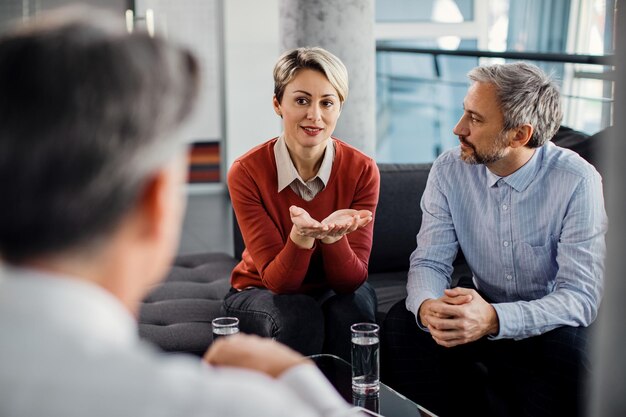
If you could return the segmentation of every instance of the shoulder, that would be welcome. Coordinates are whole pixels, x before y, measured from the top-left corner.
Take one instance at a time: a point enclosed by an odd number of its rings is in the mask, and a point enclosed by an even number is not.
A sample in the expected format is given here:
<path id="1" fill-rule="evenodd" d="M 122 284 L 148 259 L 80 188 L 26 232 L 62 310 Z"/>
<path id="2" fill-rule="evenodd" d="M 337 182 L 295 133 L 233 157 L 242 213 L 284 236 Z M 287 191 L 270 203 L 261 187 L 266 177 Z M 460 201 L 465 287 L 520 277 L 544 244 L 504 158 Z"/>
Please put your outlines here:
<path id="1" fill-rule="evenodd" d="M 581 180 L 600 179 L 600 176 L 596 169 L 588 162 L 575 152 L 569 149 L 560 147 L 548 141 L 543 147 L 543 154 L 542 167 L 547 170 L 547 173 L 551 175 L 557 175 L 560 177 L 568 177 Z"/>
<path id="2" fill-rule="evenodd" d="M 460 148 L 458 146 L 445 151 L 432 163 L 431 173 L 448 177 L 459 175 L 465 176 L 470 171 L 478 169 L 479 165 L 469 164 L 460 159 Z"/>
<path id="3" fill-rule="evenodd" d="M 351 161 L 352 162 L 361 162 L 367 164 L 375 164 L 374 159 L 361 151 L 355 147 L 339 139 L 333 137 L 332 139 L 334 140 L 336 157 Z"/>
<path id="4" fill-rule="evenodd" d="M 457 145 L 457 147 L 452 148 L 445 151 L 440 155 L 436 159 L 433 163 L 433 166 L 437 166 L 453 164 L 460 161 L 460 149 Z"/>
<path id="5" fill-rule="evenodd" d="M 272 171 L 268 168 L 273 167 L 275 173 L 275 161 L 273 149 L 276 142 L 277 138 L 273 138 L 253 148 L 240 157 L 236 158 L 228 172 L 228 182 L 241 176 L 245 174 L 254 177 L 260 175 L 264 178 L 268 176 L 268 173 Z"/>
<path id="6" fill-rule="evenodd" d="M 247 165 L 252 165 L 260 163 L 265 161 L 269 158 L 273 159 L 274 155 L 273 151 L 274 145 L 278 138 L 274 138 L 269 140 L 254 147 L 241 156 L 235 159 L 234 163 L 237 163 Z"/>
<path id="7" fill-rule="evenodd" d="M 378 167 L 374 159 L 356 148 L 338 139 L 333 138 L 335 145 L 335 160 L 338 164 L 341 171 L 346 172 L 360 173 L 362 175 L 366 175 L 379 176 Z"/>
<path id="8" fill-rule="evenodd" d="M 335 142 L 335 158 L 333 170 L 338 183 L 347 184 L 355 184 L 359 189 L 364 190 L 378 189 L 380 184 L 380 175 L 378 167 L 374 159 L 364 153 L 356 148 L 340 140 L 333 138 Z"/>

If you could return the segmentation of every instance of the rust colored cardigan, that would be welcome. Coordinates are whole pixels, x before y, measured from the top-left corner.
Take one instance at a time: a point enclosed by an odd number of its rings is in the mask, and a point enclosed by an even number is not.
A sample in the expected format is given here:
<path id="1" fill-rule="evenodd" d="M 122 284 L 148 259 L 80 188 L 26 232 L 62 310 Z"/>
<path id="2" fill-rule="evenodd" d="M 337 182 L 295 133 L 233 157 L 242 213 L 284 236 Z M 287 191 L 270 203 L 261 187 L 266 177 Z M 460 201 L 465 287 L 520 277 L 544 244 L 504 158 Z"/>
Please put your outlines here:
<path id="1" fill-rule="evenodd" d="M 318 241 L 311 249 L 300 249 L 289 237 L 293 223 L 290 218 L 289 207 L 295 205 L 303 208 L 315 219 L 320 221 L 336 210 L 346 208 L 370 210 L 374 215 L 379 195 L 380 176 L 375 161 L 348 144 L 335 139 L 335 156 L 329 181 L 324 189 L 308 202 L 296 195 L 289 186 L 278 193 L 277 169 L 273 149 L 276 137 L 254 148 L 235 161 L 228 174 L 228 185 L 232 203 L 246 247 L 242 255 L 242 260 L 234 269 L 231 276 L 231 285 L 237 289 L 252 287 L 264 287 L 276 293 L 304 293 L 318 289 L 330 288 L 339 293 L 351 293 L 366 280 L 369 256 L 371 251 L 374 222 L 345 236 L 333 244 L 324 244 Z"/>

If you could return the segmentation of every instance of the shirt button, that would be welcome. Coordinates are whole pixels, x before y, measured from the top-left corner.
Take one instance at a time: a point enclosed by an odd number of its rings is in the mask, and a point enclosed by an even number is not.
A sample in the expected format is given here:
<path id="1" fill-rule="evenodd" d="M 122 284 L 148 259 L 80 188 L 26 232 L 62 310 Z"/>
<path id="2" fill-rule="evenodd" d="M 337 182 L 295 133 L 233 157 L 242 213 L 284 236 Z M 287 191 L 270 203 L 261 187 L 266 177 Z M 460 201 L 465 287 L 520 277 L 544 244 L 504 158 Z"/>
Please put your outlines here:
<path id="1" fill-rule="evenodd" d="M 508 209 L 508 205 L 504 204 L 502 205 L 502 209 L 506 211 Z"/>
<path id="2" fill-rule="evenodd" d="M 509 242 L 508 241 L 504 241 L 503 244 L 506 248 L 507 247 L 509 246 Z"/>
<path id="3" fill-rule="evenodd" d="M 506 279 L 508 280 L 512 280 L 512 275 L 508 274 L 507 276 L 506 274 Z"/>

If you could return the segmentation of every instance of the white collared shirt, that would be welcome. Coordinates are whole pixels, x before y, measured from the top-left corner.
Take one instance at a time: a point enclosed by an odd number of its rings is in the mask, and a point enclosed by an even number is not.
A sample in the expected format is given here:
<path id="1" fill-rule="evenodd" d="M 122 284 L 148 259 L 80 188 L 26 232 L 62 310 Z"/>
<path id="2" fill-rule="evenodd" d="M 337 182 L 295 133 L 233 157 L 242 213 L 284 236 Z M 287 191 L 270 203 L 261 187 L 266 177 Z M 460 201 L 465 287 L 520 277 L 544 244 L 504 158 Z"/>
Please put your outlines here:
<path id="1" fill-rule="evenodd" d="M 334 146 L 334 140 L 329 138 L 325 151 L 322 162 L 316 176 L 305 182 L 300 176 L 290 156 L 284 137 L 281 135 L 274 146 L 274 151 L 277 168 L 278 184 L 278 192 L 280 193 L 285 187 L 290 186 L 295 193 L 306 201 L 311 201 L 327 184 L 331 174 L 335 151 Z"/>
<path id="2" fill-rule="evenodd" d="M 276 380 L 256 372 L 230 368 L 214 368 L 186 355 L 164 354 L 138 338 L 136 321 L 117 299 L 100 287 L 73 278 L 50 275 L 30 270 L 0 267 L 0 415 L 13 417 L 42 416 L 50 417 L 177 416 L 331 416 L 351 414 L 350 407 L 329 384 L 314 365 L 295 366 Z"/>

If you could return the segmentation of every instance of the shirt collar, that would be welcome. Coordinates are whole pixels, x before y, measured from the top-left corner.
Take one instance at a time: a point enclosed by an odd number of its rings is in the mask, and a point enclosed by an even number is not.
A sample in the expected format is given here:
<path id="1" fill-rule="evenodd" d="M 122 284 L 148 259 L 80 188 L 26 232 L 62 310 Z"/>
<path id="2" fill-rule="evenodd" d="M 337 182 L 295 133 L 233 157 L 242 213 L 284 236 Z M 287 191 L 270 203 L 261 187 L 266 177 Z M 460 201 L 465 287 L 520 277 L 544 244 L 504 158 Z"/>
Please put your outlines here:
<path id="1" fill-rule="evenodd" d="M 290 156 L 283 136 L 281 135 L 276 142 L 274 146 L 275 159 L 277 168 L 278 184 L 278 192 L 280 192 L 286 187 L 290 185 L 295 179 L 305 183 L 299 175 Z M 326 186 L 330 177 L 335 152 L 333 139 L 330 138 L 326 147 L 321 166 L 316 175 Z"/>
<path id="2" fill-rule="evenodd" d="M 536 149 L 530 160 L 515 172 L 505 177 L 501 177 L 493 173 L 485 166 L 484 169 L 486 170 L 487 176 L 488 186 L 492 187 L 501 179 L 518 192 L 524 191 L 531 183 L 537 174 L 541 166 L 541 162 L 543 159 L 543 152 L 544 146 L 543 146 Z"/>

